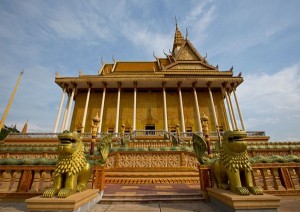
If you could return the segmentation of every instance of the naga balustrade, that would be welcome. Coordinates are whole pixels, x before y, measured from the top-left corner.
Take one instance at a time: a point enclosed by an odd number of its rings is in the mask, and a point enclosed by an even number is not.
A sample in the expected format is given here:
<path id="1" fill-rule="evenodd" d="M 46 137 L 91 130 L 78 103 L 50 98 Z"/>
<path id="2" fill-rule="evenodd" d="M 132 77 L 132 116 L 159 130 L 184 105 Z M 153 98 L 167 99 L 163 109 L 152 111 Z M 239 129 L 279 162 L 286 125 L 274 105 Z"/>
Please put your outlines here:
<path id="1" fill-rule="evenodd" d="M 0 199 L 24 199 L 36 196 L 42 194 L 45 189 L 51 187 L 53 183 L 55 166 L 53 165 L 6 165 L 0 167 Z M 105 171 L 105 167 L 101 166 L 94 166 L 93 174 L 88 183 L 88 188 L 94 188 L 104 190 L 104 186 L 105 176 L 104 178 Z"/>
<path id="2" fill-rule="evenodd" d="M 256 163 L 252 164 L 252 170 L 253 184 L 262 187 L 265 193 L 276 195 L 300 195 L 300 163 L 296 163 Z M 199 163 L 198 167 L 199 171 L 200 185 L 202 191 L 207 198 L 207 188 L 216 188 L 216 182 L 211 176 L 210 165 L 200 165 Z"/>

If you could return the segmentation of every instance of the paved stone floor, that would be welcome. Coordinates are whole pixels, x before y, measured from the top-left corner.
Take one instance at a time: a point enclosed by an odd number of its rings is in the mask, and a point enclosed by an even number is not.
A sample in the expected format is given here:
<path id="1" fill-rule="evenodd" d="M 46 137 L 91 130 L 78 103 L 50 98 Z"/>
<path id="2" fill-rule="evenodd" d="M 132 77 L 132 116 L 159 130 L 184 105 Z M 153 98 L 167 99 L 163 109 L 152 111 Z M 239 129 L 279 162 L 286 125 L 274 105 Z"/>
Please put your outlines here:
<path id="1" fill-rule="evenodd" d="M 133 185 L 111 184 L 107 184 L 105 187 L 105 194 L 120 195 L 147 195 L 145 194 L 152 195 L 161 195 L 184 194 L 197 193 L 201 194 L 200 188 L 200 184 L 185 184 L 181 183 L 183 184 L 143 184 Z"/>
<path id="2" fill-rule="evenodd" d="M 193 203 L 171 203 L 149 204 L 103 204 L 105 205 L 98 204 L 93 207 L 89 212 L 102 212 L 123 211 L 133 211 L 166 212 L 182 212 L 195 211 L 212 212 L 217 211 L 213 207 L 205 203 L 201 202 L 199 204 Z M 282 196 L 281 205 L 278 211 L 281 212 L 295 212 L 299 211 L 300 205 L 300 196 L 292 196 L 287 198 Z M 0 212 L 27 212 L 26 203 L 6 203 L 0 202 Z"/>
<path id="3" fill-rule="evenodd" d="M 216 211 L 211 205 L 206 203 L 203 200 L 198 202 L 179 202 L 147 203 L 149 204 L 143 203 L 138 204 L 134 203 L 125 203 L 103 204 L 96 204 L 89 212 L 99 212 L 122 211 L 128 211 L 135 212 L 133 211 L 166 212 L 171 212 L 199 211 L 212 212 Z M 192 193 L 199 192 L 199 185 L 193 184 L 159 184 L 137 185 L 123 185 L 111 184 L 106 186 L 105 190 L 105 194 L 131 195 L 140 194 L 169 194 Z M 300 196 L 281 196 L 281 205 L 278 211 L 281 212 L 295 212 L 300 210 Z M 28 211 L 24 202 L 0 202 L 0 212 L 23 212 Z"/>

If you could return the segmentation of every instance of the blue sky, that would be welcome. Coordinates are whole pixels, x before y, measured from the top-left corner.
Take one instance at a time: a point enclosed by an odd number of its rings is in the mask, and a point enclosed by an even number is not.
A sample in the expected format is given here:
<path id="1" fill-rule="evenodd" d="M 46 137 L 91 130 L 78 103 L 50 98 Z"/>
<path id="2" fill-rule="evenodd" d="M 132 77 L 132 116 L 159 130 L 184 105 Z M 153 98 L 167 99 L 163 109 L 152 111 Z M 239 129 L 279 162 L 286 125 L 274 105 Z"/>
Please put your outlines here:
<path id="1" fill-rule="evenodd" d="M 163 49 L 167 52 L 172 46 L 175 27 L 174 17 L 177 16 L 178 24 L 183 34 L 188 28 L 188 38 L 202 55 L 208 54 L 207 61 L 214 65 L 218 64 L 220 70 L 227 70 L 234 66 L 235 75 L 242 71 L 245 82 L 238 88 L 237 93 L 247 130 L 263 130 L 274 141 L 300 141 L 300 0 L 263 0 L 241 1 L 235 0 L 219 1 L 215 0 L 175 1 L 156 1 L 148 0 L 118 1 L 66 0 L 62 1 L 54 0 L 43 1 L 31 0 L 24 1 L 0 0 L 0 115 L 2 116 L 19 73 L 24 68 L 25 73 L 15 97 L 14 102 L 6 121 L 6 125 L 16 124 L 20 130 L 29 119 L 28 132 L 52 132 L 62 91 L 54 82 L 56 70 L 62 76 L 78 76 L 79 70 L 86 74 L 96 74 L 101 65 L 101 58 L 106 62 L 111 62 L 113 57 L 117 60 L 153 60 L 153 52 L 158 56 L 163 56 Z"/>

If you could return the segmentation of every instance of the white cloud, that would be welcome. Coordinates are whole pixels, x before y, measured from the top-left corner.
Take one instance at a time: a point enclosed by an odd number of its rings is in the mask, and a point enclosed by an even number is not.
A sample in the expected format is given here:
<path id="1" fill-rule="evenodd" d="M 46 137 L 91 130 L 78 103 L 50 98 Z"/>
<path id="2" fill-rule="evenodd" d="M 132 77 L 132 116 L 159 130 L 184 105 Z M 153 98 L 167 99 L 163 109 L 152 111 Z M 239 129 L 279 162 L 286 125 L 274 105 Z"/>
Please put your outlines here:
<path id="1" fill-rule="evenodd" d="M 184 26 L 188 26 L 190 31 L 192 32 L 188 34 L 190 34 L 192 38 L 196 38 L 194 43 L 196 44 L 201 43 L 204 41 L 207 36 L 206 30 L 210 25 L 214 19 L 215 17 L 215 13 L 216 7 L 213 3 L 211 5 L 212 1 L 201 1 L 199 2 L 193 7 L 192 7 L 191 11 L 187 13 L 187 15 L 184 20 L 183 23 Z"/>
<path id="2" fill-rule="evenodd" d="M 300 141 L 300 136 L 298 129 L 300 126 L 300 121 L 299 117 L 300 109 L 300 65 L 296 64 L 278 71 L 272 74 L 268 74 L 264 73 L 260 74 L 250 74 L 245 76 L 245 82 L 237 89 L 240 103 L 245 119 L 246 128 L 249 130 L 261 130 L 271 134 L 271 140 L 283 140 L 288 139 L 284 136 L 289 134 L 290 140 L 296 140 Z"/>
<path id="3" fill-rule="evenodd" d="M 245 75 L 245 83 L 239 88 L 239 92 L 242 97 L 242 101 L 247 105 L 258 111 L 255 112 L 264 113 L 270 113 L 286 111 L 300 111 L 300 68 L 299 64 L 297 64 L 279 71 L 273 74 L 268 74 L 264 73 L 257 75 Z"/>

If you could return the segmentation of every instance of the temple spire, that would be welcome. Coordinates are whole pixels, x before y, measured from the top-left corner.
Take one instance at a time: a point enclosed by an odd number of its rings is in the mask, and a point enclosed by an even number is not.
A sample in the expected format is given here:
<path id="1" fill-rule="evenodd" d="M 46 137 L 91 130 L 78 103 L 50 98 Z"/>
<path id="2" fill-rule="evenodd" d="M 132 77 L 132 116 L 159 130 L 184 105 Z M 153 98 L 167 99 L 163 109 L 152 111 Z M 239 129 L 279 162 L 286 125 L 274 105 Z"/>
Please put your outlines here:
<path id="1" fill-rule="evenodd" d="M 22 70 L 19 75 L 17 82 L 14 88 L 13 93 L 12 93 L 9 101 L 4 113 L 0 123 L 0 131 L 4 125 L 4 123 L 8 114 L 9 111 L 14 98 L 16 92 L 19 84 L 22 78 L 24 71 L 25 70 Z"/>
<path id="2" fill-rule="evenodd" d="M 23 133 L 27 133 L 28 124 L 28 120 L 27 120 L 23 127 L 22 131 L 20 132 Z"/>
<path id="3" fill-rule="evenodd" d="M 172 53 L 175 53 L 178 49 L 185 41 L 185 40 L 181 32 L 178 27 L 177 23 L 177 19 L 176 22 L 176 28 L 174 38 L 173 48 Z"/>

